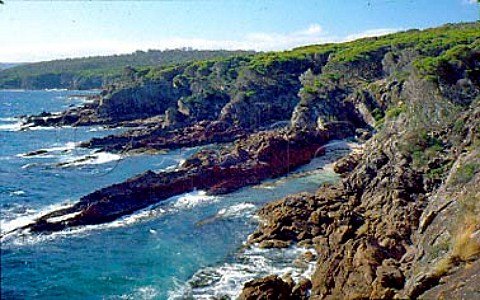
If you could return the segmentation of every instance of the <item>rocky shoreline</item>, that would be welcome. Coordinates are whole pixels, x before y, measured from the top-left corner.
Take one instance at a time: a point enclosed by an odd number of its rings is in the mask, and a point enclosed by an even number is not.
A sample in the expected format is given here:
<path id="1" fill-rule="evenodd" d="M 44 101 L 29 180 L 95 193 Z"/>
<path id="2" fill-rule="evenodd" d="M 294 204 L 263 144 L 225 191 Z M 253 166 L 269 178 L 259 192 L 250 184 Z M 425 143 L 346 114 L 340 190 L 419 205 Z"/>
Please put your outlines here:
<path id="1" fill-rule="evenodd" d="M 465 299 L 474 299 L 479 291 L 475 288 L 465 287 L 459 283 L 465 280 L 478 287 L 478 278 L 470 275 L 479 270 L 480 241 L 478 237 L 478 214 L 474 207 L 478 207 L 480 174 L 473 175 L 461 187 L 455 179 L 460 169 L 453 168 L 442 186 L 438 189 L 430 189 L 427 183 L 412 165 L 412 161 L 402 155 L 392 142 L 387 148 L 376 138 L 367 143 L 361 156 L 350 157 L 358 166 L 351 171 L 346 170 L 345 179 L 333 186 L 320 188 L 316 193 L 291 196 L 267 205 L 258 212 L 263 224 L 250 236 L 249 243 L 283 247 L 293 244 L 315 247 L 318 253 L 317 267 L 312 279 L 311 299 L 417 299 L 421 294 L 424 299 L 435 299 L 444 295 L 454 298 L 462 294 Z M 261 281 L 265 291 L 274 286 L 289 286 L 278 279 L 266 278 L 245 284 L 244 299 L 256 299 L 249 291 Z M 455 156 L 446 158 L 456 160 L 455 164 L 469 163 L 478 164 L 480 160 L 479 148 L 455 155 L 456 149 L 451 149 L 450 155 Z M 469 247 L 469 250 L 456 248 L 461 240 L 451 234 L 459 234 L 459 225 L 462 231 L 468 229 L 467 235 L 462 237 L 462 247 Z M 469 130 L 478 131 L 480 111 L 478 106 L 471 117 L 476 124 Z M 463 216 L 465 202 L 469 202 L 471 215 Z M 282 294 L 285 300 L 294 297 L 291 288 Z M 473 132 L 468 132 L 464 143 L 471 146 Z M 454 245 L 438 249 L 446 240 Z M 461 223 L 457 224 L 456 217 L 460 214 Z"/>
<path id="2" fill-rule="evenodd" d="M 22 229 L 29 229 L 35 232 L 50 232 L 76 226 L 98 224 L 108 222 L 179 194 L 190 192 L 196 189 L 203 190 L 212 195 L 228 193 L 248 185 L 259 184 L 263 179 L 272 178 L 284 175 L 298 167 L 306 164 L 314 158 L 322 155 L 325 151 L 323 147 L 329 140 L 340 137 L 327 132 L 309 133 L 295 133 L 287 131 L 281 132 L 261 132 L 237 141 L 231 146 L 222 147 L 218 150 L 202 150 L 181 164 L 176 170 L 156 173 L 150 171 L 121 183 L 97 191 L 81 198 L 79 202 L 71 207 L 52 212 L 40 218 L 34 223 Z"/>
<path id="3" fill-rule="evenodd" d="M 159 71 L 156 75 L 120 88 L 108 89 L 92 103 L 57 115 L 45 114 L 25 119 L 34 126 L 83 125 L 101 124 L 111 126 L 131 125 L 137 127 L 122 134 L 84 142 L 82 146 L 117 152 L 164 150 L 203 145 L 227 143 L 216 150 L 201 150 L 173 171 L 157 173 L 151 171 L 87 195 L 71 207 L 50 213 L 24 228 L 40 233 L 56 231 L 75 226 L 108 222 L 176 195 L 198 189 L 214 194 L 226 193 L 285 174 L 323 154 L 323 146 L 330 140 L 354 136 L 366 142 L 362 153 L 353 153 L 337 162 L 333 170 L 342 174 L 342 180 L 335 185 L 319 187 L 317 193 L 293 195 L 268 204 L 258 212 L 262 222 L 247 243 L 269 248 L 296 246 L 314 247 L 318 254 L 316 269 L 311 279 L 295 283 L 288 279 L 270 276 L 245 283 L 240 299 L 427 299 L 465 297 L 472 300 L 479 296 L 480 277 L 474 275 L 480 270 L 480 71 L 479 27 L 478 23 L 451 25 L 424 31 L 411 31 L 381 38 L 366 39 L 337 46 L 328 45 L 301 49 L 286 53 L 190 64 Z"/>

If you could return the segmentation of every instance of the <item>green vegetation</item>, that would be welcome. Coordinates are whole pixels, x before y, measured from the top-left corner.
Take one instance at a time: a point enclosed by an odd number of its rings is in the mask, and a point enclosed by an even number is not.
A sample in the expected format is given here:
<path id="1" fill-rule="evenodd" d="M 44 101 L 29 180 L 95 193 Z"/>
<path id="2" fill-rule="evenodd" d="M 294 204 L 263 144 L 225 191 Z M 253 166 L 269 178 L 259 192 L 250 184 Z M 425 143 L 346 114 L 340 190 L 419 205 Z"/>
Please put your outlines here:
<path id="1" fill-rule="evenodd" d="M 243 115 L 249 107 L 248 114 L 262 113 L 262 118 L 240 117 L 230 122 L 268 123 L 283 120 L 300 104 L 312 111 L 327 112 L 335 102 L 330 99 L 345 99 L 356 91 L 363 91 L 357 100 L 364 103 L 373 116 L 376 128 L 404 113 L 408 119 L 420 124 L 417 133 L 436 131 L 420 123 L 445 124 L 446 114 L 455 115 L 455 105 L 446 104 L 442 111 L 433 116 L 429 110 L 436 110 L 439 104 L 434 97 L 409 104 L 400 105 L 400 92 L 394 93 L 409 78 L 419 79 L 417 75 L 456 82 L 467 74 L 469 80 L 474 80 L 480 71 L 471 56 L 480 46 L 480 22 L 464 24 L 448 25 L 423 31 L 411 30 L 374 38 L 367 38 L 345 43 L 317 45 L 296 48 L 290 51 L 259 53 L 244 52 L 177 50 L 140 52 L 128 55 L 61 60 L 18 66 L 0 72 L 0 88 L 70 88 L 83 89 L 104 87 L 113 96 L 112 106 L 127 102 L 130 94 L 121 92 L 127 88 L 140 91 L 136 96 L 155 104 L 161 98 L 161 105 L 153 105 L 160 112 L 171 106 L 176 107 L 180 99 L 182 104 L 181 110 L 187 115 L 200 119 L 212 119 L 229 112 L 221 109 L 228 103 L 232 103 L 231 109 Z M 443 147 L 425 136 L 405 146 L 406 150 L 419 165 L 425 164 L 430 156 L 434 156 Z M 298 120 L 309 122 L 316 116 L 301 116 Z M 388 86 L 380 80 L 387 79 L 394 86 Z M 436 86 L 430 82 L 427 90 L 433 90 Z M 240 124 L 247 127 L 259 124 Z M 451 79 L 444 74 L 455 74 Z M 343 108 L 335 107 L 339 112 Z"/>
<path id="2" fill-rule="evenodd" d="M 405 107 L 402 105 L 397 107 L 393 107 L 387 110 L 385 113 L 378 108 L 376 108 L 372 111 L 372 115 L 375 121 L 375 126 L 377 129 L 381 128 L 384 124 L 386 119 L 390 120 L 395 118 L 406 111 Z"/>
<path id="3" fill-rule="evenodd" d="M 436 181 L 444 179 L 447 176 L 448 172 L 451 168 L 453 163 L 451 162 L 450 162 L 443 165 L 436 167 L 432 167 L 427 171 L 426 176 L 429 179 Z"/>
<path id="4" fill-rule="evenodd" d="M 337 82 L 356 75 L 349 72 L 349 66 L 360 63 L 368 65 L 371 60 L 381 59 L 387 52 L 392 63 L 400 61 L 400 53 L 407 48 L 418 57 L 413 64 L 425 78 L 437 80 L 442 69 L 463 60 L 472 50 L 480 48 L 479 35 L 479 22 L 463 24 L 449 25 L 421 31 L 411 30 L 379 37 L 367 38 L 345 43 L 335 44 L 314 45 L 296 48 L 290 51 L 261 53 L 254 55 L 250 52 L 240 51 L 203 51 L 183 49 L 160 51 L 138 51 L 133 54 L 60 60 L 23 65 L 0 71 L 0 88 L 98 88 L 127 79 L 122 75 L 125 67 L 130 66 L 136 69 L 138 74 L 134 81 L 173 77 L 185 71 L 186 78 L 197 76 L 207 76 L 219 65 L 230 65 L 218 75 L 234 79 L 243 74 L 247 77 L 261 76 L 276 77 L 288 72 L 299 75 L 311 67 L 315 74 L 321 74 L 318 83 L 305 90 L 314 92 L 315 87 L 321 87 L 326 82 Z M 372 74 L 362 74 L 356 79 L 367 80 L 379 70 L 371 70 Z M 403 74 L 401 78 L 406 78 L 407 71 L 400 69 L 393 70 L 398 74 Z M 480 71 L 473 69 L 468 69 L 472 77 Z M 322 62 L 326 64 L 321 73 L 319 68 Z M 226 59 L 232 55 L 235 59 Z"/>
<path id="5" fill-rule="evenodd" d="M 451 80 L 450 76 L 455 75 L 454 67 L 457 67 L 467 60 L 474 50 L 476 51 L 480 51 L 480 43 L 476 42 L 473 47 L 462 44 L 457 45 L 447 50 L 440 55 L 433 57 L 427 57 L 417 60 L 414 64 L 419 71 L 420 75 L 429 80 L 437 82 L 441 79 L 447 80 Z M 478 68 L 471 69 L 466 66 L 469 77 L 472 77 L 479 72 Z"/>
<path id="6" fill-rule="evenodd" d="M 100 88 L 121 78 L 125 67 L 130 66 L 141 70 L 153 66 L 164 66 L 192 61 L 226 57 L 234 55 L 247 55 L 252 52 L 240 51 L 225 51 L 221 50 L 213 51 L 205 51 L 185 49 L 177 49 L 164 51 L 150 50 L 148 52 L 140 51 L 131 54 L 121 55 L 91 57 L 60 60 L 27 64 L 0 71 L 0 88 L 21 88 L 32 89 L 55 88 Z"/>
<path id="7" fill-rule="evenodd" d="M 388 119 L 392 119 L 398 117 L 400 114 L 405 112 L 406 110 L 405 106 L 403 105 L 399 105 L 401 106 L 393 107 L 391 108 L 386 111 L 385 115 Z"/>
<path id="8" fill-rule="evenodd" d="M 453 179 L 454 184 L 465 184 L 469 182 L 474 176 L 476 173 L 480 171 L 480 165 L 479 165 L 475 163 L 465 163 L 458 168 L 455 173 Z"/>
<path id="9" fill-rule="evenodd" d="M 378 122 L 382 120 L 383 120 L 383 119 L 385 115 L 381 109 L 377 108 L 376 108 L 371 112 L 373 117 L 376 122 Z"/>
<path id="10" fill-rule="evenodd" d="M 449 251 L 451 242 L 449 239 L 445 238 L 444 238 L 439 241 L 435 242 L 437 243 L 433 245 L 429 254 L 430 261 L 438 258 L 445 254 Z"/>
<path id="11" fill-rule="evenodd" d="M 404 136 L 403 143 L 401 146 L 402 151 L 412 157 L 413 162 L 415 166 L 420 167 L 425 166 L 431 158 L 435 157 L 437 154 L 443 150 L 443 146 L 442 142 L 433 136 L 425 130 L 420 130 L 411 132 L 410 132 Z"/>
<path id="12" fill-rule="evenodd" d="M 247 97 L 251 97 L 255 95 L 256 93 L 256 91 L 252 90 L 247 91 L 245 94 Z"/>
<path id="13" fill-rule="evenodd" d="M 388 48 L 393 50 L 403 48 L 412 47 L 422 55 L 432 56 L 452 47 L 464 44 L 468 44 L 478 39 L 478 26 L 470 24 L 457 25 L 449 24 L 438 28 L 428 29 L 423 31 L 415 30 L 411 30 L 395 34 L 392 34 L 381 37 L 366 38 L 348 43 L 350 47 L 346 47 L 335 55 L 334 60 L 340 62 L 350 62 L 367 59 L 371 56 L 373 52 Z"/>

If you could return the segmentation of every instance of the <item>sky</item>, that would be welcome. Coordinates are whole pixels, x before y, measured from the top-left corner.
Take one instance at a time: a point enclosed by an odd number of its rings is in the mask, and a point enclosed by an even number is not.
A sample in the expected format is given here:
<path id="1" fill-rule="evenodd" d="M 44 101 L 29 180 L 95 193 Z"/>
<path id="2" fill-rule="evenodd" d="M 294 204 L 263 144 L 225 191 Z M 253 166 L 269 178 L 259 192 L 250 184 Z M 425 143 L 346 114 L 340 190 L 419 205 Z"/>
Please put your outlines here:
<path id="1" fill-rule="evenodd" d="M 4 0 L 5 4 L 0 6 L 0 62 L 30 62 L 75 57 L 129 53 L 139 50 L 191 47 L 195 49 L 243 49 L 264 51 L 289 49 L 303 45 L 345 41 L 366 36 L 378 35 L 415 28 L 421 29 L 449 23 L 477 21 L 479 17 L 479 4 L 474 0 L 235 0 L 199 0 L 87 1 L 40 1 Z"/>

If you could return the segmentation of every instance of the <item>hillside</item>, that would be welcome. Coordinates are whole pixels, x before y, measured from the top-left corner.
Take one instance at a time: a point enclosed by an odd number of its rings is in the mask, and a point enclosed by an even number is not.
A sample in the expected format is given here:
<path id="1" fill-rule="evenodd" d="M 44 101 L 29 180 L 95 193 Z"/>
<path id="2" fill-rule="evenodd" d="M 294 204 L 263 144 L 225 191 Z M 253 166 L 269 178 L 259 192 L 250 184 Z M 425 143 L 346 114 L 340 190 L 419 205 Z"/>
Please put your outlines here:
<path id="1" fill-rule="evenodd" d="M 20 63 L 0 63 L 0 71 L 3 70 L 11 68 L 22 64 Z"/>
<path id="2" fill-rule="evenodd" d="M 121 78 L 127 74 L 129 67 L 140 68 L 150 66 L 162 66 L 197 60 L 225 57 L 233 55 L 248 54 L 248 51 L 227 51 L 219 50 L 211 51 L 183 49 L 161 51 L 157 50 L 139 51 L 131 54 L 68 59 L 26 64 L 18 66 L 9 66 L 8 70 L 2 70 L 0 67 L 0 89 L 13 89 L 17 88 L 28 89 L 62 88 L 73 89 L 98 89 Z"/>
<path id="3" fill-rule="evenodd" d="M 43 216 L 27 228 L 37 232 L 50 232 L 76 226 L 108 222 L 178 194 L 199 188 L 213 194 L 229 193 L 247 185 L 257 184 L 268 178 L 281 176 L 323 154 L 325 144 L 334 139 L 351 138 L 363 143 L 363 150 L 337 161 L 333 169 L 343 177 L 338 183 L 320 187 L 316 193 L 293 195 L 266 205 L 258 214 L 262 221 L 247 243 L 266 248 L 304 246 L 316 261 L 316 270 L 311 278 L 295 282 L 287 277 L 268 276 L 246 283 L 240 299 L 431 299 L 478 298 L 480 283 L 480 149 L 480 23 L 450 24 L 426 30 L 412 30 L 375 38 L 367 38 L 340 44 L 316 45 L 285 51 L 207 60 L 132 71 L 130 79 L 108 89 L 93 103 L 58 114 L 44 114 L 27 118 L 25 126 L 66 125 L 80 126 L 96 124 L 137 126 L 134 130 L 82 143 L 83 147 L 102 148 L 109 151 L 128 153 L 148 152 L 217 143 L 227 143 L 217 151 L 202 150 L 171 171 L 156 173 L 151 171 L 87 195 L 72 207 Z M 52 217 L 64 216 L 57 222 L 50 221 Z"/>

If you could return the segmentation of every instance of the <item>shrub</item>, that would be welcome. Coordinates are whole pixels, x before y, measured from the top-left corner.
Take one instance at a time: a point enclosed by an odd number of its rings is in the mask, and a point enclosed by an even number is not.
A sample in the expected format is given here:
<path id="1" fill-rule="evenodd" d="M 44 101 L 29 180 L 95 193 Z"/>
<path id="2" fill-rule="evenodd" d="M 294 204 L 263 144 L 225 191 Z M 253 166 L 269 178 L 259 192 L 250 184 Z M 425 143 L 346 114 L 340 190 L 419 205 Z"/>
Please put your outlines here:
<path id="1" fill-rule="evenodd" d="M 418 167 L 422 167 L 426 165 L 430 159 L 436 156 L 439 152 L 443 150 L 443 146 L 442 142 L 435 137 L 430 135 L 426 130 L 418 130 L 409 133 L 404 137 L 404 141 L 401 146 L 401 150 L 406 154 L 411 155 L 413 162 L 414 166 Z"/>
<path id="2" fill-rule="evenodd" d="M 382 119 L 384 118 L 384 113 L 381 109 L 377 108 L 375 108 L 371 113 L 376 122 L 378 122 Z"/>
<path id="3" fill-rule="evenodd" d="M 458 168 L 455 173 L 453 180 L 454 184 L 464 184 L 469 182 L 479 170 L 480 168 L 479 164 L 473 163 L 466 163 Z"/>
<path id="4" fill-rule="evenodd" d="M 453 238 L 451 241 L 450 252 L 447 256 L 438 261 L 432 273 L 436 276 L 441 277 L 447 274 L 452 268 L 454 266 L 462 262 L 468 262 L 474 259 L 480 255 L 480 240 L 476 233 L 479 229 L 479 221 L 480 223 L 479 213 L 480 203 L 478 199 L 479 193 L 477 192 L 469 192 L 461 196 L 458 201 L 460 206 L 457 216 L 457 220 L 461 220 L 459 225 L 455 231 Z M 444 244 L 439 243 L 437 247 L 432 248 L 432 255 L 439 255 L 444 252 L 446 248 Z"/>
<path id="5" fill-rule="evenodd" d="M 247 91 L 245 94 L 247 97 L 251 97 L 255 95 L 256 93 L 256 91 L 252 90 Z"/>
<path id="6" fill-rule="evenodd" d="M 431 168 L 427 173 L 427 177 L 428 177 L 432 179 L 438 179 L 442 177 L 444 172 L 444 168 L 442 167 L 438 167 L 440 168 Z"/>
<path id="7" fill-rule="evenodd" d="M 412 153 L 412 158 L 414 165 L 418 167 L 425 166 L 428 162 L 428 160 L 425 154 L 422 150 L 419 150 Z"/>
<path id="8" fill-rule="evenodd" d="M 475 231 L 478 224 L 473 223 L 469 224 L 467 223 L 464 227 L 459 230 L 455 237 L 452 252 L 452 257 L 460 260 L 465 262 L 469 261 L 475 257 L 480 254 L 480 240 L 476 239 L 473 235 Z"/>
<path id="9" fill-rule="evenodd" d="M 385 114 L 388 119 L 390 119 L 398 117 L 401 113 L 405 112 L 405 108 L 402 104 L 401 106 L 390 108 L 392 109 L 387 110 Z"/>
<path id="10" fill-rule="evenodd" d="M 460 119 L 457 119 L 454 123 L 453 127 L 453 131 L 456 133 L 461 133 L 463 131 L 464 125 L 464 121 Z"/>

